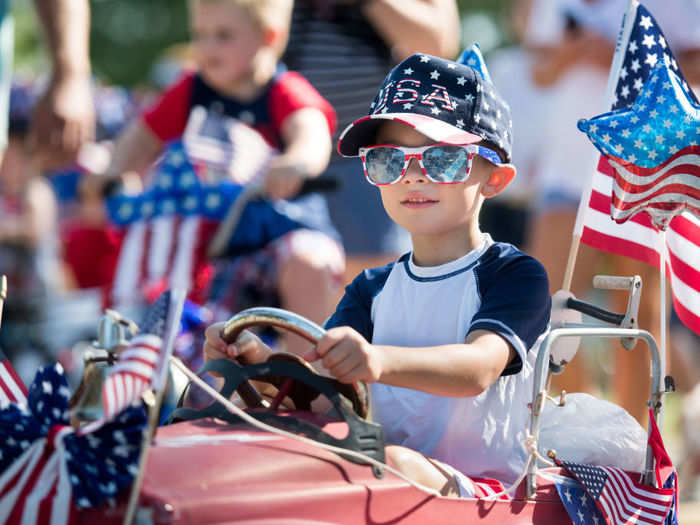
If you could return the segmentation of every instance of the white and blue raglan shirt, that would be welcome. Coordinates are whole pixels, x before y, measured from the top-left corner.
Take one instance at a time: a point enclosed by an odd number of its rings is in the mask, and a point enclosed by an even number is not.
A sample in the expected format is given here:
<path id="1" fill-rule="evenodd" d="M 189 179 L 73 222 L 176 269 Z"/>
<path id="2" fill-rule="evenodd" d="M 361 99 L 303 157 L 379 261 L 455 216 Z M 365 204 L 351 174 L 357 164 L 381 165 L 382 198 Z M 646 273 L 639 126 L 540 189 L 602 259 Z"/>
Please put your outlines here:
<path id="1" fill-rule="evenodd" d="M 493 242 L 487 233 L 481 246 L 459 259 L 434 267 L 420 267 L 413 264 L 411 252 L 386 266 L 364 271 L 347 286 L 344 297 L 324 327 L 351 326 L 373 344 L 418 347 L 463 343 L 472 330 L 486 330 L 499 334 L 515 349 L 517 357 L 507 365 L 500 378 L 483 393 L 474 397 L 455 398 L 438 396 L 415 390 L 376 383 L 371 384 L 371 406 L 373 419 L 383 426 L 387 444 L 403 445 L 451 465 L 469 476 L 495 478 L 505 482 L 513 482 L 522 470 L 527 457 L 523 444 L 529 417 L 528 404 L 532 394 L 532 362 L 531 349 L 548 325 L 551 305 L 547 275 L 540 263 L 509 244 Z"/>

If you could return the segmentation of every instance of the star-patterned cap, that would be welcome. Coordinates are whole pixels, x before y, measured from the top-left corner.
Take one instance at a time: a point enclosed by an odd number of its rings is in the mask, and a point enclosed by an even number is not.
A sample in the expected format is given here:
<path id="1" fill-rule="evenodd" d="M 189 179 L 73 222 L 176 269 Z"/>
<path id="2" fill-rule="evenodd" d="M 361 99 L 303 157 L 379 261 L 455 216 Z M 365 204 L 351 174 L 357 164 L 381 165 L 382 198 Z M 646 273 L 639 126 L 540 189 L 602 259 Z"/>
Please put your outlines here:
<path id="1" fill-rule="evenodd" d="M 435 141 L 453 144 L 470 144 L 484 140 L 498 146 L 505 154 L 504 162 L 511 162 L 512 142 L 512 124 L 509 106 L 502 98 L 491 81 L 477 44 L 472 49 L 465 51 L 457 62 L 425 54 L 414 54 L 396 66 L 385 79 L 370 107 L 370 114 L 350 124 L 342 133 L 338 142 L 338 152 L 344 156 L 358 156 L 360 147 L 373 144 L 378 126 L 385 120 L 393 120 L 404 123 Z"/>

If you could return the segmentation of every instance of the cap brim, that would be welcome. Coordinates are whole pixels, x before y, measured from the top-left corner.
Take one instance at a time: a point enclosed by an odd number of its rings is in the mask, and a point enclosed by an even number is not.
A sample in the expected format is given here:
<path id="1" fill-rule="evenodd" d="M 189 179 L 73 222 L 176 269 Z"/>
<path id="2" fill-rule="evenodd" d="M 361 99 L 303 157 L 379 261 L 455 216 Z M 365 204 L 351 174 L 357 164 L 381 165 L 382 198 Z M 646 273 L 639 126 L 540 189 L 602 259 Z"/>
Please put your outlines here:
<path id="1" fill-rule="evenodd" d="M 374 143 L 378 126 L 384 121 L 389 120 L 401 122 L 413 128 L 424 135 L 437 142 L 442 142 L 450 144 L 469 144 L 479 142 L 484 139 L 480 136 L 470 133 L 450 124 L 428 116 L 412 113 L 381 113 L 367 116 L 357 120 L 346 127 L 339 137 L 337 149 L 340 154 L 348 157 L 357 156 L 360 148 Z"/>

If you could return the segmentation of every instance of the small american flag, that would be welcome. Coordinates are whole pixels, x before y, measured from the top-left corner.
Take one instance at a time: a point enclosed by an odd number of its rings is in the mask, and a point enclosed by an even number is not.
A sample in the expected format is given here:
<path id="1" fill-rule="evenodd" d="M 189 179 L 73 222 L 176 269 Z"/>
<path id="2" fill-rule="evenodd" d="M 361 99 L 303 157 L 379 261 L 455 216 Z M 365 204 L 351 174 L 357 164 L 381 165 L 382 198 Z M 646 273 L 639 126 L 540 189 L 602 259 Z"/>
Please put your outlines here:
<path id="1" fill-rule="evenodd" d="M 570 473 L 585 489 L 585 494 L 579 494 L 575 496 L 568 491 L 559 490 L 562 501 L 574 523 L 597 523 L 601 514 L 607 525 L 622 525 L 630 523 L 645 525 L 662 525 L 672 512 L 676 494 L 675 475 L 671 461 L 663 445 L 660 433 L 653 417 L 650 413 L 650 425 L 649 442 L 655 461 L 656 482 L 662 489 L 640 483 L 640 474 L 626 472 L 620 468 L 579 464 L 557 459 L 556 463 Z"/>
<path id="2" fill-rule="evenodd" d="M 617 468 L 585 465 L 560 461 L 559 464 L 566 469 L 583 484 L 591 501 L 597 505 L 609 525 L 636 523 L 648 525 L 657 524 L 662 524 L 669 512 L 673 498 L 673 489 L 656 489 L 645 486 L 635 481 L 635 476 Z M 579 498 L 584 507 L 586 503 L 586 498 Z"/>
<path id="3" fill-rule="evenodd" d="M 119 354 L 119 360 L 114 369 L 105 381 L 102 390 L 102 399 L 105 413 L 104 417 L 108 420 L 139 399 L 142 393 L 151 387 L 159 360 L 159 356 L 164 345 L 164 340 L 171 302 L 171 293 L 169 290 L 162 293 L 150 307 L 140 327 L 140 333 L 132 339 L 128 347 Z"/>
<path id="4" fill-rule="evenodd" d="M 10 403 L 22 404 L 26 404 L 27 400 L 27 389 L 15 371 L 5 354 L 0 349 L 0 408 L 6 406 Z"/>
<path id="5" fill-rule="evenodd" d="M 671 219 L 664 237 L 646 214 L 636 213 L 648 198 L 656 199 L 662 209 L 669 196 L 678 191 L 688 192 L 691 187 L 697 188 L 697 173 L 698 109 L 689 108 L 690 114 L 681 115 L 665 88 L 664 75 L 675 80 L 676 91 L 683 94 L 687 108 L 698 103 L 681 75 L 674 57 L 654 17 L 635 0 L 625 16 L 615 55 L 620 66 L 611 79 L 612 110 L 635 109 L 642 115 L 629 114 L 629 126 L 609 120 L 616 131 L 615 139 L 610 133 L 606 154 L 619 158 L 623 151 L 635 156 L 635 162 L 658 161 L 656 167 L 642 165 L 638 170 L 612 159 L 628 171 L 629 175 L 618 174 L 605 155 L 601 155 L 592 177 L 589 190 L 582 197 L 573 234 L 584 243 L 601 250 L 643 261 L 659 268 L 661 251 L 667 249 L 674 308 L 680 319 L 693 331 L 700 334 L 700 274 L 695 268 L 700 252 L 700 218 L 685 210 Z M 657 186 L 649 186 L 651 177 L 672 183 L 661 192 Z M 633 137 L 632 125 L 638 127 L 639 137 Z M 641 99 L 639 94 L 643 91 L 650 94 L 648 99 Z M 617 225 L 610 215 L 626 222 Z M 692 196 L 685 200 L 695 207 Z M 653 83 L 652 70 L 659 80 Z M 628 198 L 620 198 L 623 192 L 628 192 Z M 605 130 L 600 139 L 607 140 Z M 693 110 L 696 122 L 693 126 Z"/>

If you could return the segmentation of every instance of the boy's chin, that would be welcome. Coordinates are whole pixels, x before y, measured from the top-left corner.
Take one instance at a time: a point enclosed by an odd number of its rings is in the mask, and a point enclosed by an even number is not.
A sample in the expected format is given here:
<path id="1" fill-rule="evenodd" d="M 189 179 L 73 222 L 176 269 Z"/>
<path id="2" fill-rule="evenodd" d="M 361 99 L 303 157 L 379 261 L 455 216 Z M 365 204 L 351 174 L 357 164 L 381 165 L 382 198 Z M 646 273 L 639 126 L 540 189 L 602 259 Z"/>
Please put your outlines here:
<path id="1" fill-rule="evenodd" d="M 201 78 L 214 90 L 225 93 L 234 89 L 243 81 L 243 75 L 234 75 L 227 72 L 218 71 L 207 71 L 205 68 L 200 71 Z"/>

